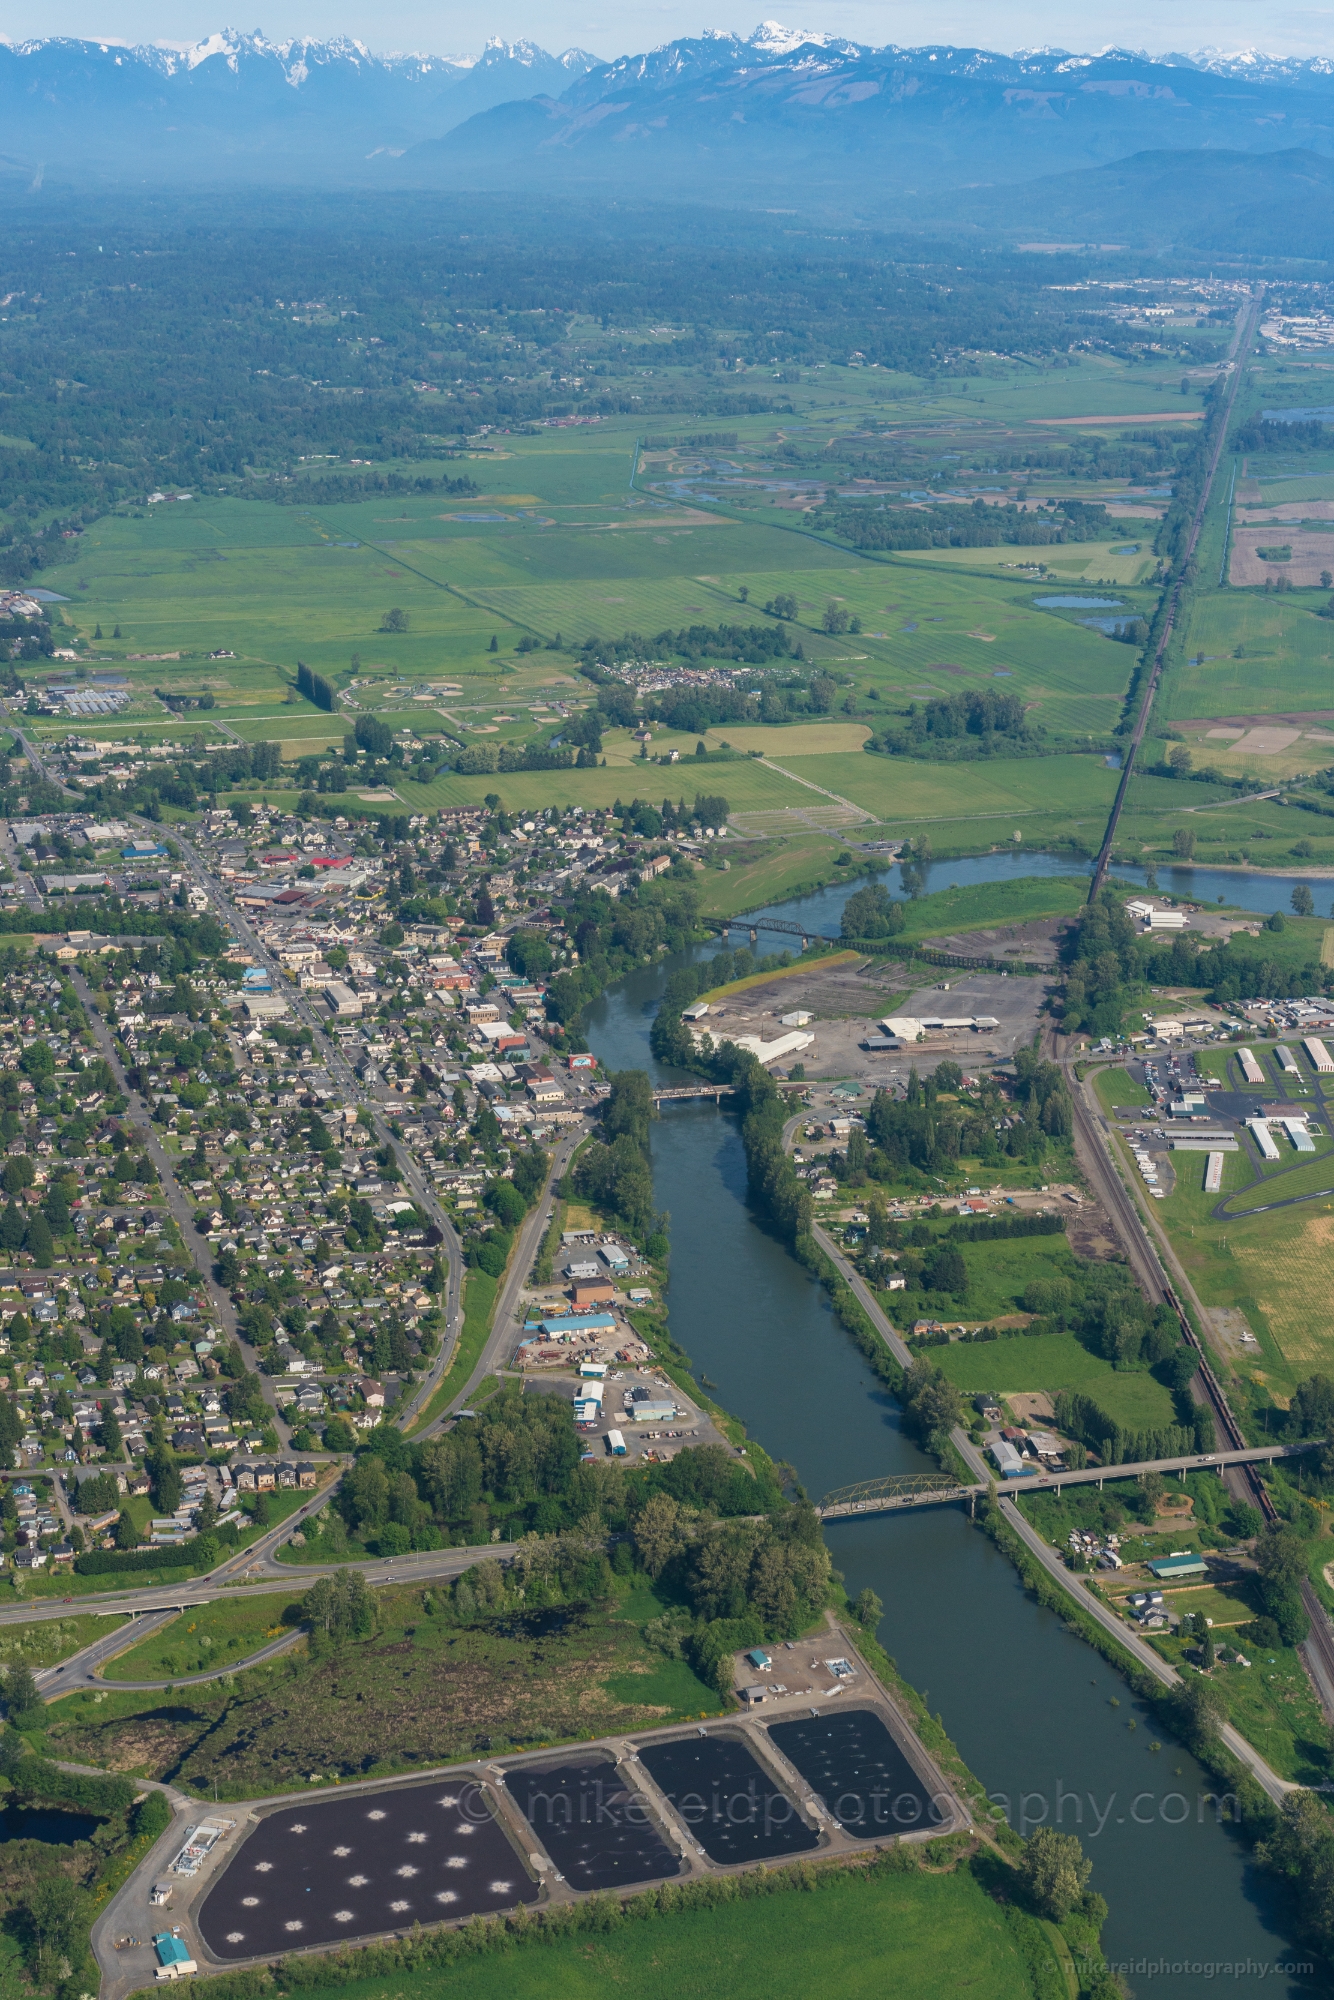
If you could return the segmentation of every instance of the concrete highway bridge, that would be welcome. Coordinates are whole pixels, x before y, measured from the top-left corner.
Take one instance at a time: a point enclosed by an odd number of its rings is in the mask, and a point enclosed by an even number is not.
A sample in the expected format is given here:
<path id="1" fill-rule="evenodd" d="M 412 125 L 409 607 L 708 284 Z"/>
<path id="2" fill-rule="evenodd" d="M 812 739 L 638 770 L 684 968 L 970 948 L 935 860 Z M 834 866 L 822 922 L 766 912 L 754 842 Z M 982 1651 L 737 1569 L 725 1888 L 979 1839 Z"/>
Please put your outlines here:
<path id="1" fill-rule="evenodd" d="M 1033 1491 L 1052 1492 L 1066 1486 L 1095 1484 L 1101 1489 L 1106 1481 L 1136 1477 L 1151 1472 L 1164 1474 L 1215 1469 L 1221 1478 L 1227 1466 L 1264 1463 L 1321 1449 L 1326 1440 L 1309 1440 L 1147 1461 L 1058 1471 L 1035 1469 L 1030 1473 L 994 1483 L 1008 1497 Z M 982 1483 L 962 1484 L 942 1472 L 893 1475 L 840 1488 L 827 1494 L 817 1510 L 823 1520 L 903 1511 L 922 1505 L 967 1500 L 971 1508 L 988 1487 Z"/>

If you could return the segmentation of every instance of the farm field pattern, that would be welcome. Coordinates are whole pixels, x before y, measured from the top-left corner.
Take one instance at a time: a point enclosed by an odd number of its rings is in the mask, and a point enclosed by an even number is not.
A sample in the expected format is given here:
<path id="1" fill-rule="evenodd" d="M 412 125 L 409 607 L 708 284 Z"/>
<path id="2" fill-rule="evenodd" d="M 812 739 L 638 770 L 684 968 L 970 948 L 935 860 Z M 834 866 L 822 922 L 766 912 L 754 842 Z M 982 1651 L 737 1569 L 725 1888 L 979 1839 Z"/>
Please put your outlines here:
<path id="1" fill-rule="evenodd" d="M 359 669 L 358 707 L 377 706 L 396 725 L 459 735 L 483 726 L 504 740 L 533 734 L 533 697 L 589 698 L 567 654 L 547 650 L 547 642 L 700 624 L 763 622 L 763 603 L 788 592 L 799 602 L 793 642 L 853 690 L 858 720 L 710 734 L 766 759 L 727 768 L 727 796 L 737 812 L 812 808 L 830 790 L 874 818 L 939 820 L 962 814 L 1104 809 L 1115 783 L 1099 757 L 992 761 L 968 771 L 866 757 L 857 746 L 881 718 L 864 700 L 873 689 L 889 706 L 989 686 L 1018 694 L 1039 724 L 1104 740 L 1118 716 L 1134 655 L 1068 615 L 1036 607 L 1037 582 L 994 567 L 1012 551 L 956 552 L 967 561 L 861 558 L 801 530 L 799 516 L 700 509 L 632 490 L 636 434 L 617 420 L 585 432 L 497 438 L 497 448 L 410 469 L 477 481 L 480 496 L 387 495 L 345 504 L 287 504 L 203 496 L 93 523 L 68 574 L 66 618 L 89 638 L 100 623 L 99 657 L 126 667 L 151 712 L 88 728 L 96 736 L 179 731 L 150 698 L 152 688 L 211 690 L 216 706 L 192 725 L 244 741 L 277 740 L 287 759 L 339 742 L 352 715 L 316 712 L 290 689 L 297 659 L 346 686 Z M 1144 404 L 1143 385 L 1092 366 L 1052 397 L 1027 379 L 985 384 L 967 396 L 880 407 L 859 398 L 855 420 L 937 426 L 1024 418 L 1041 405 L 1063 415 Z M 609 802 L 624 787 L 633 746 L 611 734 L 607 771 L 507 776 L 506 797 L 515 806 Z M 1108 548 L 1056 548 L 1047 594 L 1069 577 L 1110 573 Z M 446 775 L 427 788 L 401 786 L 407 803 L 434 807 L 480 797 L 489 783 Z M 1151 603 L 1124 561 L 1114 591 L 1129 616 Z M 861 621 L 862 633 L 829 636 L 819 629 L 830 601 Z M 773 421 L 741 420 L 741 443 L 774 437 Z M 689 787 L 684 772 L 653 772 L 648 790 Z M 694 740 L 659 734 L 654 750 L 694 751 Z M 391 607 L 407 613 L 406 633 L 380 631 Z M 473 711 L 503 704 L 519 712 L 509 725 Z M 426 703 L 409 697 L 434 682 L 453 684 Z M 522 637 L 542 640 L 542 652 L 516 655 Z"/>

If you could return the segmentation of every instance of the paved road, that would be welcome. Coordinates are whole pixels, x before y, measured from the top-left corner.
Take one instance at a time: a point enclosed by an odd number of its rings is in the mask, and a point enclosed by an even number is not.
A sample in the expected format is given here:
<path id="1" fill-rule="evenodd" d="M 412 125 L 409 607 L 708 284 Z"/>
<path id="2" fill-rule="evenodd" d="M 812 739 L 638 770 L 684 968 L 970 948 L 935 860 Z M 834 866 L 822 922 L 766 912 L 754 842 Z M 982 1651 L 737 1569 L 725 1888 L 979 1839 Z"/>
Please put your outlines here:
<path id="1" fill-rule="evenodd" d="M 1119 1644 L 1163 1686 L 1174 1689 L 1182 1685 L 1182 1677 L 1162 1659 L 1150 1645 L 1127 1628 L 1123 1618 L 1075 1582 L 1059 1554 L 1041 1536 L 1011 1499 L 1002 1498 L 999 1505 L 1008 1525 L 1016 1532 L 1064 1591 L 1094 1620 L 1115 1636 Z M 1289 1792 L 1300 1788 L 1280 1777 L 1254 1747 L 1229 1724 L 1222 1724 L 1219 1733 L 1226 1747 L 1240 1761 L 1273 1800 L 1280 1803 Z"/>
<path id="2" fill-rule="evenodd" d="M 907 1369 L 913 1365 L 915 1358 L 885 1314 L 874 1294 L 831 1235 L 822 1225 L 814 1223 L 813 1233 L 819 1246 L 832 1261 L 900 1366 Z M 964 1464 L 971 1470 L 980 1487 L 984 1490 L 993 1476 L 981 1454 L 961 1426 L 951 1430 L 951 1441 Z"/>
<path id="3" fill-rule="evenodd" d="M 491 1332 L 467 1381 L 460 1384 L 447 1409 L 416 1434 L 422 1438 L 436 1433 L 453 1421 L 454 1413 L 463 1406 L 475 1385 L 509 1360 L 515 1346 L 520 1314 L 519 1301 L 544 1235 L 558 1204 L 553 1191 L 586 1133 L 575 1127 L 563 1136 L 554 1150 L 546 1191 L 521 1225 L 508 1270 L 493 1311 Z"/>
<path id="4" fill-rule="evenodd" d="M 415 1553 L 400 1557 L 349 1563 L 259 1564 L 252 1576 L 219 1571 L 175 1585 L 148 1586 L 68 1600 L 46 1599 L 0 1609 L 0 1626 L 84 1615 L 144 1613 L 183 1610 L 225 1598 L 277 1594 L 298 1598 L 319 1578 L 353 1568 L 361 1573 L 370 1587 L 423 1583 L 454 1578 L 488 1557 L 504 1561 L 514 1553 L 518 1544 L 503 1542 Z"/>
<path id="5" fill-rule="evenodd" d="M 33 1677 L 44 1699 L 49 1702 L 78 1688 L 96 1684 L 96 1669 L 169 1623 L 176 1614 L 174 1609 L 149 1613 L 130 1626 L 120 1626 L 56 1665 L 37 1672 Z"/>

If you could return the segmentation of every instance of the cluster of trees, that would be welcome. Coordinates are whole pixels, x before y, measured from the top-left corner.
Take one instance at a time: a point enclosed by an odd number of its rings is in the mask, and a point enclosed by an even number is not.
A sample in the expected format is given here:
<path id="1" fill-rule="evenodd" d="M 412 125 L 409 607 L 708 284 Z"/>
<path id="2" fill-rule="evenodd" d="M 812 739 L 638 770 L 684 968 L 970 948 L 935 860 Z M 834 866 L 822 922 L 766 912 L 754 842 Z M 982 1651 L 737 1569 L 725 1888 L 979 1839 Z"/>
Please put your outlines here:
<path id="1" fill-rule="evenodd" d="M 596 754 L 588 749 L 575 750 L 561 745 L 553 747 L 545 741 L 514 745 L 475 744 L 467 746 L 453 760 L 453 768 L 459 775 L 489 775 L 498 772 L 508 772 L 567 769 L 577 765 L 590 767 L 596 764 Z"/>
<path id="2" fill-rule="evenodd" d="M 1084 1032 L 1096 1036 L 1117 1033 L 1127 1000 L 1124 988 L 1139 982 L 1142 972 L 1133 923 L 1113 891 L 1105 887 L 1094 902 L 1084 907 L 1076 923 L 1067 930 L 1063 953 L 1067 967 L 1063 999 L 1063 1024 L 1068 1033 Z"/>
<path id="3" fill-rule="evenodd" d="M 556 974 L 547 990 L 547 1016 L 569 1031 L 576 1031 L 581 1012 L 611 981 L 648 960 L 662 946 L 673 952 L 694 941 L 698 923 L 699 893 L 693 882 L 666 876 L 648 883 L 628 884 L 617 899 L 602 890 L 581 886 L 566 902 L 566 925 L 579 953 L 579 964 Z"/>
<path id="4" fill-rule="evenodd" d="M 1096 903 L 1086 908 L 1067 936 L 1064 952 L 1066 967 L 1062 1020 L 1067 1033 L 1116 1034 L 1135 990 L 1145 984 L 1205 987 L 1215 1005 L 1242 999 L 1294 997 L 1327 989 L 1330 969 L 1315 962 L 1286 963 L 1265 949 L 1264 939 L 1240 934 L 1212 948 L 1187 935 L 1141 944 L 1114 891 L 1105 888 Z M 1286 926 L 1281 911 L 1267 919 L 1266 929 L 1279 934 Z"/>
<path id="5" fill-rule="evenodd" d="M 324 506 L 348 503 L 375 496 L 437 495 L 450 498 L 474 498 L 482 489 L 467 475 L 451 478 L 421 474 L 340 471 L 303 479 L 273 496 L 281 505 Z"/>
<path id="6" fill-rule="evenodd" d="M 690 1616 L 664 1619 L 649 1628 L 650 1636 L 668 1654 L 686 1652 L 700 1677 L 724 1694 L 732 1694 L 735 1652 L 768 1639 L 794 1636 L 817 1617 L 831 1595 L 831 1565 L 816 1512 L 806 1504 L 793 1505 L 757 1521 L 704 1522 L 695 1508 L 664 1492 L 651 1496 L 633 1521 L 634 1548 L 640 1564 L 665 1592 L 687 1604 Z"/>
<path id="7" fill-rule="evenodd" d="M 811 514 L 811 524 L 860 549 L 894 551 L 944 547 L 1039 546 L 1104 539 L 1110 530 L 1106 506 L 1067 499 L 1032 508 L 991 504 L 980 498 L 971 504 L 933 503 L 928 506 L 893 506 L 880 503 L 825 504 Z"/>
<path id="8" fill-rule="evenodd" d="M 1256 415 L 1237 433 L 1236 448 L 1243 453 L 1255 454 L 1281 450 L 1285 455 L 1326 450 L 1329 439 L 1329 425 L 1319 420 L 1276 421 Z"/>
<path id="9" fill-rule="evenodd" d="M 669 1515 L 703 1533 L 714 1521 L 784 1511 L 782 1492 L 765 1464 L 751 1470 L 720 1445 L 684 1449 L 670 1464 L 629 1468 L 609 1460 L 585 1460 L 571 1404 L 562 1397 L 524 1395 L 519 1384 L 509 1384 L 484 1404 L 475 1419 L 441 1436 L 413 1444 L 387 1423 L 376 1428 L 346 1476 L 333 1506 L 324 1512 L 318 1540 L 345 1554 L 352 1537 L 384 1556 L 447 1545 L 484 1543 L 498 1527 L 507 1540 L 593 1532 L 599 1537 L 633 1532 L 653 1505 L 642 1539 L 648 1547 L 658 1522 L 660 1557 L 650 1572 L 659 1576 L 671 1552 L 661 1540 L 663 1501 L 677 1511 Z"/>
<path id="10" fill-rule="evenodd" d="M 602 1138 L 591 1141 L 576 1154 L 572 1178 L 575 1192 L 642 1245 L 652 1258 L 666 1255 L 666 1223 L 664 1217 L 655 1217 L 649 1145 L 649 1125 L 656 1115 L 646 1073 L 637 1069 L 611 1074 L 609 1094 L 601 1109 Z"/>
<path id="11" fill-rule="evenodd" d="M 1144 429 L 1103 437 L 1093 431 L 1070 433 L 1061 446 L 1031 447 L 994 454 L 993 467 L 999 471 L 1034 471 L 1058 474 L 1067 478 L 1124 479 L 1134 483 L 1173 474 L 1192 447 L 1192 440 L 1174 438 L 1165 431 Z"/>
<path id="12" fill-rule="evenodd" d="M 1214 1449 L 1213 1424 L 1208 1412 L 1201 1410 L 1201 1424 L 1161 1426 L 1131 1431 L 1120 1426 L 1099 1407 L 1094 1397 L 1069 1389 L 1058 1391 L 1054 1403 L 1056 1425 L 1064 1434 L 1079 1440 L 1095 1451 L 1104 1464 L 1121 1464 L 1181 1456 Z"/>
<path id="13" fill-rule="evenodd" d="M 315 672 L 302 661 L 298 661 L 296 684 L 299 692 L 316 706 L 328 712 L 333 712 L 336 704 L 336 689 L 333 683 L 323 675 Z"/>
<path id="14" fill-rule="evenodd" d="M 926 755 L 937 761 L 957 761 L 992 755 L 1015 755 L 1039 741 L 1042 733 L 1028 721 L 1022 701 L 1016 695 L 988 690 L 977 690 L 910 705 L 902 721 L 886 727 L 868 741 L 866 748 L 885 754 Z"/>
<path id="15" fill-rule="evenodd" d="M 1174 484 L 1172 497 L 1154 542 L 1155 552 L 1174 570 L 1181 569 L 1189 581 L 1189 566 L 1185 563 L 1191 527 L 1207 478 L 1227 401 L 1224 391 L 1226 378 L 1220 375 L 1211 383 L 1204 396 L 1205 419 L 1183 453 Z"/>
<path id="16" fill-rule="evenodd" d="M 845 903 L 841 919 L 841 931 L 844 939 L 875 943 L 897 935 L 905 927 L 905 908 L 903 903 L 891 899 L 883 884 L 872 883 L 854 892 Z"/>

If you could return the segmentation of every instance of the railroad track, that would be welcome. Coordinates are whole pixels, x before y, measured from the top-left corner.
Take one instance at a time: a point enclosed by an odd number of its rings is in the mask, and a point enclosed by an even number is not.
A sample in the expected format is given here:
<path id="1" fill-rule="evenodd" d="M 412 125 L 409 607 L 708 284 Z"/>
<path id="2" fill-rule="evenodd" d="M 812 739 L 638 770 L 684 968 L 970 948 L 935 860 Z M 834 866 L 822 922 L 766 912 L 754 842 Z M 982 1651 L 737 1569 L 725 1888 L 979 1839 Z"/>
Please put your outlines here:
<path id="1" fill-rule="evenodd" d="M 1163 627 L 1153 657 L 1152 666 L 1134 728 L 1126 750 L 1121 775 L 1103 841 L 1092 876 L 1088 901 L 1093 902 L 1105 882 L 1115 837 L 1139 749 L 1149 721 L 1162 673 L 1166 650 L 1175 626 L 1185 582 L 1185 572 L 1195 555 L 1244 371 L 1243 361 L 1258 319 L 1263 293 L 1263 287 L 1247 307 L 1234 344 L 1235 361 L 1206 477 L 1192 522 L 1186 550 L 1169 591 Z"/>

